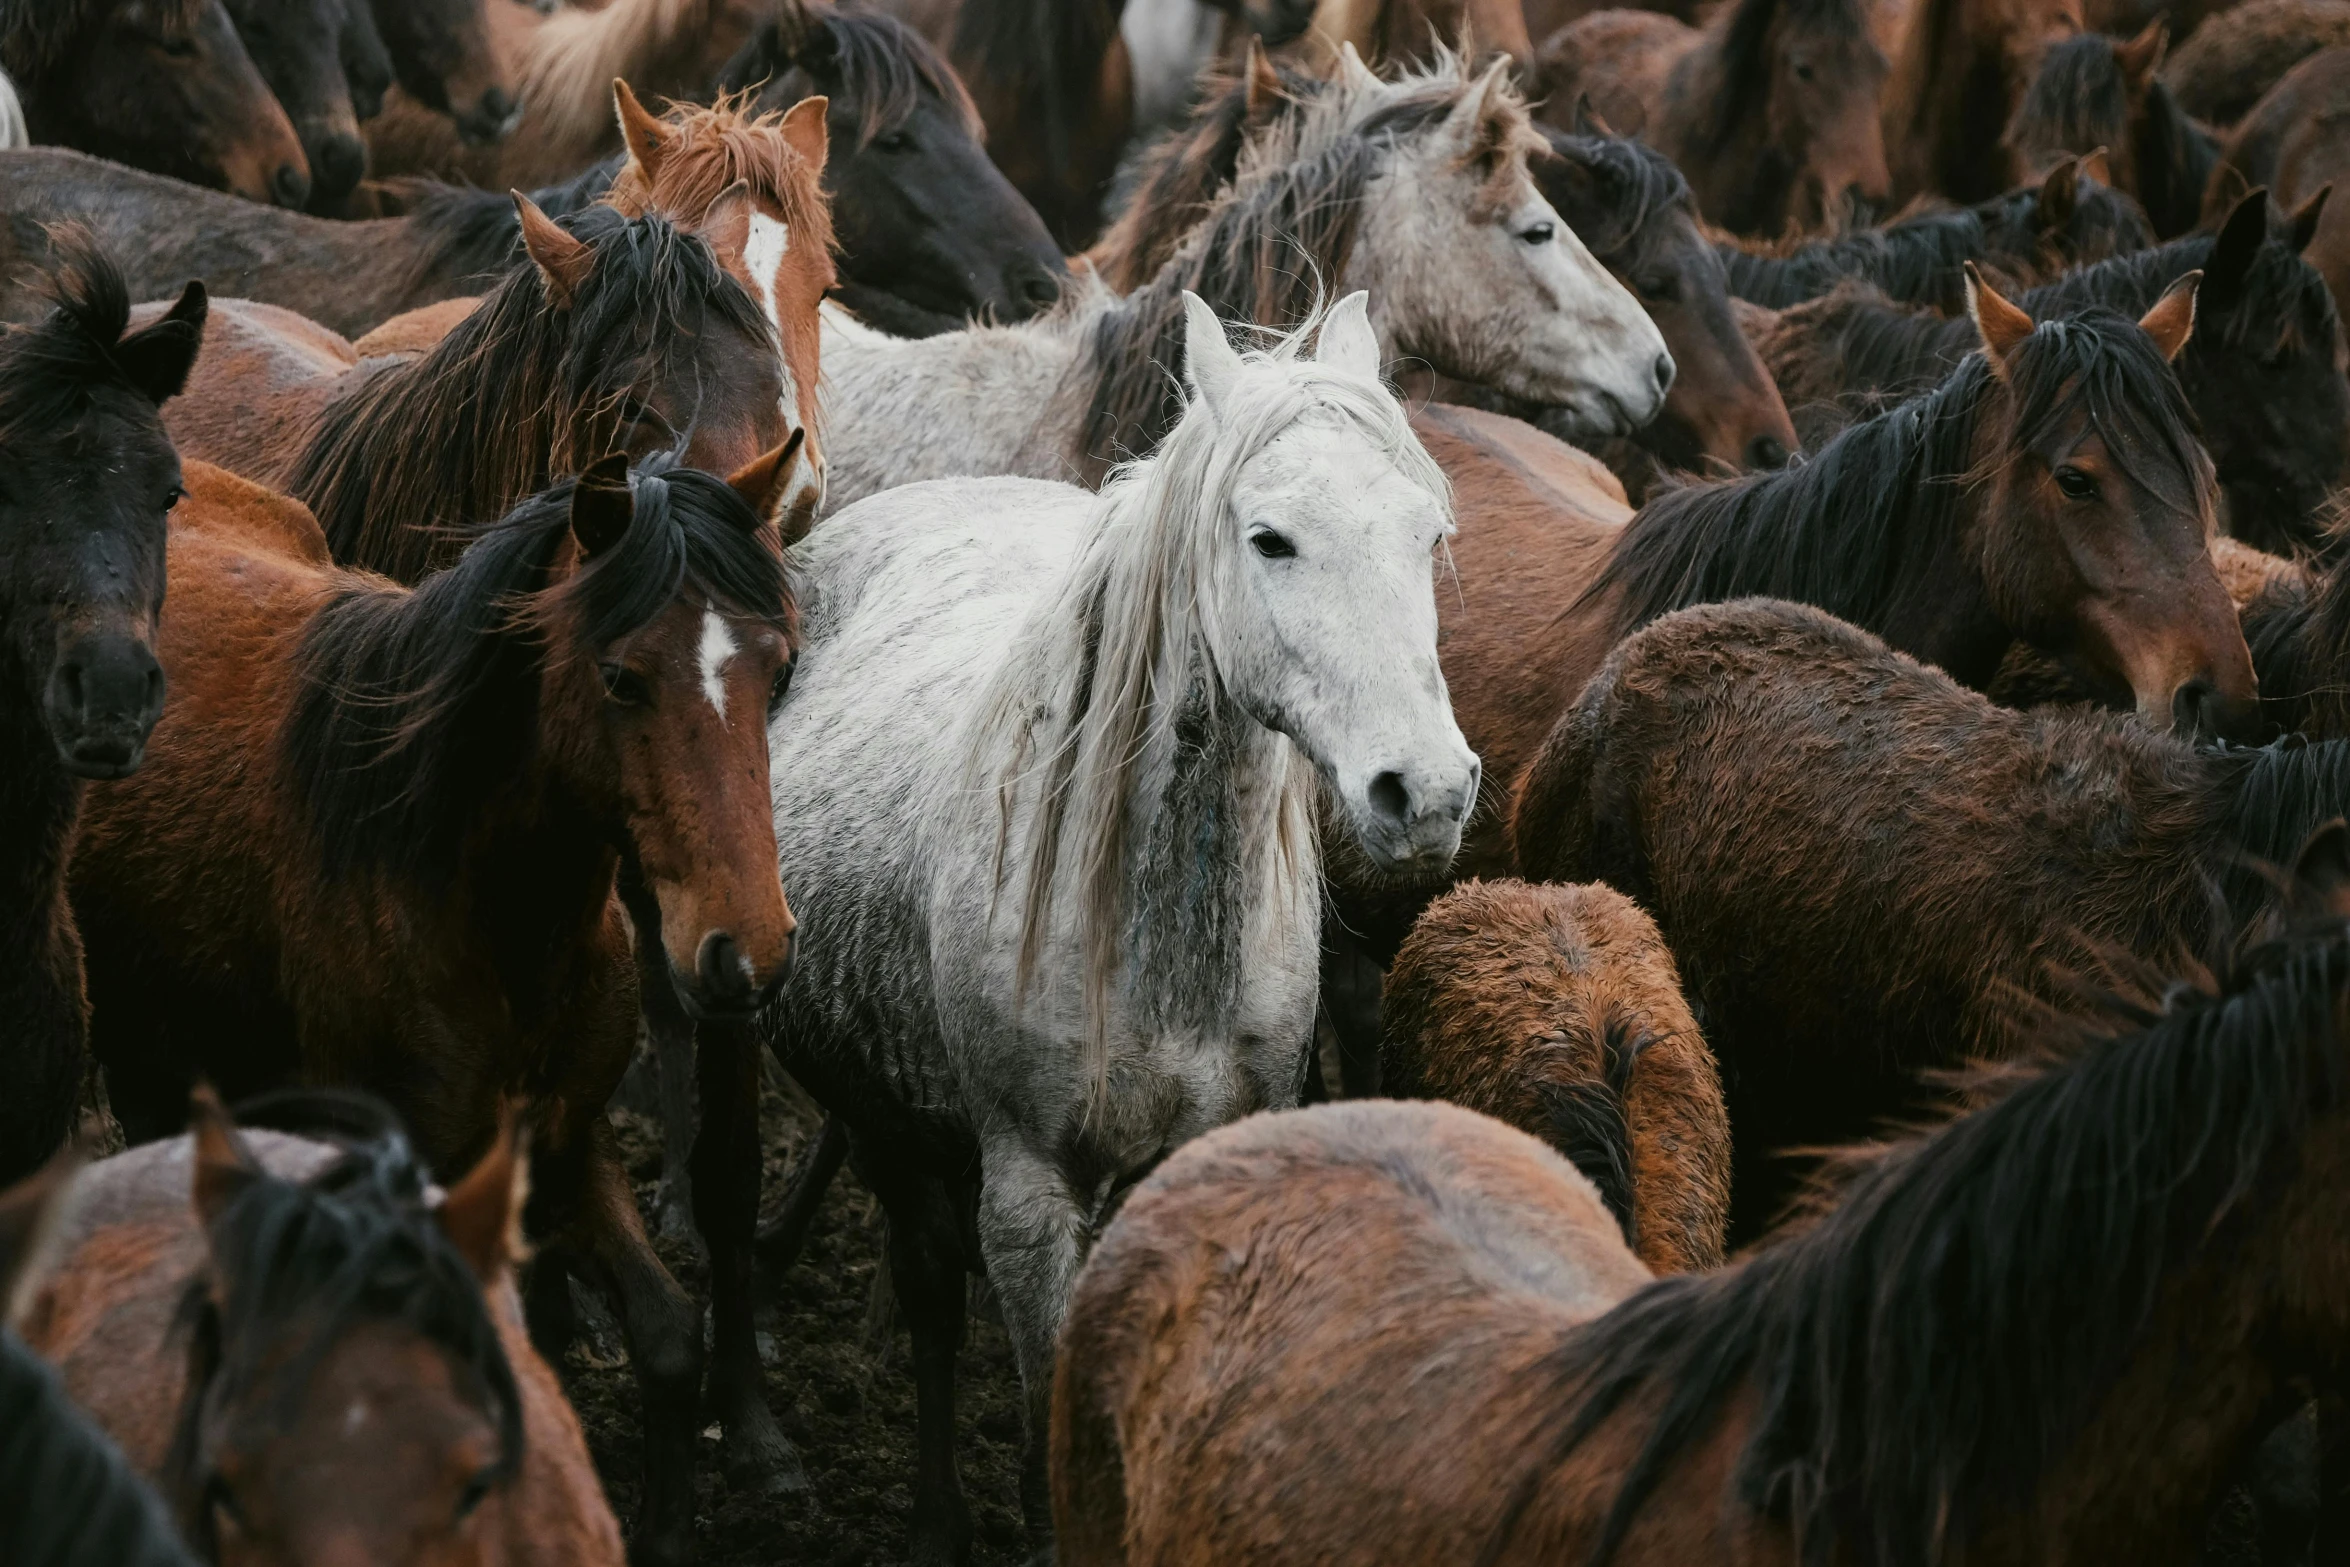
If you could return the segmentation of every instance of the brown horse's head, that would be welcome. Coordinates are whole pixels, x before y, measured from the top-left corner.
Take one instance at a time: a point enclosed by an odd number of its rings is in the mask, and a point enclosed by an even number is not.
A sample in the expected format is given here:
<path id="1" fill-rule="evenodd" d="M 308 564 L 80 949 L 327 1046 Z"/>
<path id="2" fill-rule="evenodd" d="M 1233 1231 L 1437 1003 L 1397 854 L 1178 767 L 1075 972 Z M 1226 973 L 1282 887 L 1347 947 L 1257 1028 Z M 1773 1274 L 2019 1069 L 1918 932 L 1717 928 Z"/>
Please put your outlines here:
<path id="1" fill-rule="evenodd" d="M 311 173 L 295 129 L 258 71 L 221 0 L 48 0 L 10 9 L 15 19 L 0 42 L 0 61 L 17 81 L 34 141 L 62 144 L 263 202 L 300 208 L 310 195 Z"/>
<path id="2" fill-rule="evenodd" d="M 282 1567 L 330 1562 L 358 1567 L 498 1567 L 538 1556 L 538 1534 L 612 1537 L 593 1485 L 550 1496 L 550 1461 L 583 1469 L 585 1450 L 553 1421 L 535 1422 L 525 1451 L 525 1390 L 515 1356 L 529 1353 L 506 1326 L 525 1181 L 517 1141 L 510 1131 L 439 1200 L 399 1136 L 361 1145 L 300 1184 L 268 1170 L 207 1091 L 199 1090 L 193 1127 L 192 1200 L 209 1259 L 193 1303 L 189 1383 L 164 1478 L 189 1538 L 219 1567 Z"/>
<path id="3" fill-rule="evenodd" d="M 452 118 L 461 138 L 472 146 L 501 141 L 520 120 L 522 106 L 515 83 L 492 44 L 486 0 L 352 0 L 356 4 L 371 4 L 379 33 L 400 87 L 427 107 Z"/>
<path id="4" fill-rule="evenodd" d="M 795 926 L 778 878 L 769 781 L 767 724 L 784 693 L 793 660 L 793 625 L 771 526 L 793 479 L 803 437 L 797 433 L 723 483 L 699 471 L 652 465 L 631 479 L 620 457 L 594 465 L 570 490 L 569 528 L 577 570 L 540 613 L 549 631 L 548 704 L 560 716 L 562 765 L 592 810 L 619 824 L 638 875 L 657 901 L 671 976 L 690 1010 L 702 1016 L 743 1014 L 770 995 L 789 967 Z"/>
<path id="5" fill-rule="evenodd" d="M 157 406 L 180 390 L 200 344 L 208 304 L 201 284 L 191 282 L 175 307 L 153 326 L 125 336 L 129 307 L 124 278 L 84 233 L 68 229 L 51 234 L 61 263 L 50 284 L 55 304 L 45 321 L 0 340 L 0 667 L 12 667 L 24 684 L 9 700 L 37 707 L 58 761 L 77 776 L 113 779 L 136 770 L 163 703 L 164 677 L 154 650 L 165 587 L 166 516 L 180 495 L 181 467 Z"/>
<path id="6" fill-rule="evenodd" d="M 1808 227 L 1834 219 L 1849 198 L 1876 205 L 1887 200 L 1891 188 L 1878 105 L 1889 67 L 1864 22 L 1854 26 L 1854 6 L 1780 2 L 1774 9 L 1764 51 L 1770 78 L 1766 123 L 1769 142 L 1796 170 L 1790 215 Z"/>
<path id="7" fill-rule="evenodd" d="M 2188 344 L 2201 273 L 2184 276 L 2136 324 L 2105 310 L 2038 324 L 1985 283 L 1968 264 L 1968 306 L 1980 332 L 1986 369 L 2004 391 L 2004 413 L 1978 428 L 1976 481 L 1987 487 L 1982 575 L 2004 621 L 2026 639 L 2066 654 L 2095 684 L 2129 691 L 2141 716 L 2158 726 L 2241 739 L 2256 733 L 2259 715 L 2256 684 L 2236 612 L 2210 561 L 2209 545 L 2216 529 L 2215 478 L 2170 362 Z"/>
<path id="8" fill-rule="evenodd" d="M 227 8 L 258 71 L 291 120 L 307 158 L 311 178 L 310 205 L 317 210 L 330 210 L 354 189 L 366 172 L 366 155 L 344 57 L 350 8 L 359 0 L 226 0 Z"/>

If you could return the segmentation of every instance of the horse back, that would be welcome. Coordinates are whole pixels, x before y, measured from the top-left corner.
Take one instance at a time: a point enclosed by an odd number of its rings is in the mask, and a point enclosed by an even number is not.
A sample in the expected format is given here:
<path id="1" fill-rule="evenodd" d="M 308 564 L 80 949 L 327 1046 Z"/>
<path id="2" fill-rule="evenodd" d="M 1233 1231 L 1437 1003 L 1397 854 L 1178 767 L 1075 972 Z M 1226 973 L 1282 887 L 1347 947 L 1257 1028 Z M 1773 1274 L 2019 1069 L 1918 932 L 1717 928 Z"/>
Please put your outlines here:
<path id="1" fill-rule="evenodd" d="M 164 423 L 183 457 L 197 458 L 267 484 L 280 482 L 307 441 L 316 417 L 352 380 L 367 373 L 349 341 L 320 324 L 285 308 L 249 300 L 214 299 L 202 346 L 183 393 L 164 406 Z M 143 306 L 133 312 L 134 327 L 160 312 L 161 306 Z"/>

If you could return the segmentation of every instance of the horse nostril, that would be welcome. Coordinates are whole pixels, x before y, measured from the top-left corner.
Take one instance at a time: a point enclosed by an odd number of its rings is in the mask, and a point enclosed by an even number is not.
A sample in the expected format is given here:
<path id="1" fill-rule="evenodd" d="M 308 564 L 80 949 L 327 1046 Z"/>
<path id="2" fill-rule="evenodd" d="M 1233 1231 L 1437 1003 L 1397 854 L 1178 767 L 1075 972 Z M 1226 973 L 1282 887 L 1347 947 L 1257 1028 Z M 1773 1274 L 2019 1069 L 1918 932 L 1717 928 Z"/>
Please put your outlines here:
<path id="1" fill-rule="evenodd" d="M 1389 823 L 1400 826 L 1409 823 L 1411 811 L 1410 793 L 1401 775 L 1391 770 L 1380 773 L 1372 780 L 1367 792 L 1370 806 L 1376 814 Z"/>
<path id="2" fill-rule="evenodd" d="M 484 91 L 479 101 L 479 113 L 485 120 L 502 123 L 511 115 L 514 106 L 511 98 L 503 89 L 494 86 Z"/>
<path id="3" fill-rule="evenodd" d="M 750 967 L 731 935 L 723 931 L 712 931 L 704 937 L 697 955 L 697 978 L 705 999 L 721 1001 L 744 999 L 752 993 Z"/>
<path id="4" fill-rule="evenodd" d="M 1783 443 L 1773 436 L 1765 434 L 1756 436 L 1749 444 L 1747 455 L 1749 467 L 1758 470 L 1774 470 L 1784 466 L 1790 454 Z"/>
<path id="5" fill-rule="evenodd" d="M 365 154 L 363 145 L 354 137 L 338 135 L 328 138 L 319 148 L 313 161 L 318 194 L 331 197 L 344 196 L 359 183 L 365 172 Z"/>
<path id="6" fill-rule="evenodd" d="M 1676 377 L 1677 369 L 1675 362 L 1669 352 L 1659 352 L 1653 367 L 1657 391 L 1660 397 L 1669 392 Z"/>
<path id="7" fill-rule="evenodd" d="M 2198 676 L 2184 683 L 2175 691 L 2172 705 L 2174 730 L 2190 736 L 2213 737 L 2212 723 L 2217 696 L 2214 686 L 2206 677 Z"/>
<path id="8" fill-rule="evenodd" d="M 310 182 L 307 170 L 297 165 L 288 163 L 280 165 L 272 176 L 271 185 L 273 197 L 278 205 L 298 209 L 305 204 L 309 194 Z"/>

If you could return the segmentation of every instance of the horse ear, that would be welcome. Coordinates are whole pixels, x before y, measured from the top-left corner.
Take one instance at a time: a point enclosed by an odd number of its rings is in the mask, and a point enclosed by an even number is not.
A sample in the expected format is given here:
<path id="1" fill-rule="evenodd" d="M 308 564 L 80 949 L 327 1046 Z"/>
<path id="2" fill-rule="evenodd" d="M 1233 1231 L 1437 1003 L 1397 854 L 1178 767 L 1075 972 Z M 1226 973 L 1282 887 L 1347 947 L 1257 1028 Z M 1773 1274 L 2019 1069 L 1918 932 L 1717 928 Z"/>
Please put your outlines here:
<path id="1" fill-rule="evenodd" d="M 552 301 L 559 308 L 567 308 L 594 269 L 595 257 L 591 247 L 563 229 L 519 190 L 510 192 L 518 212 L 525 249 L 542 276 Z"/>
<path id="2" fill-rule="evenodd" d="M 749 507 L 759 525 L 763 526 L 778 516 L 783 501 L 790 492 L 798 458 L 804 446 L 805 428 L 795 428 L 785 440 L 776 447 L 744 464 L 727 477 L 726 483 Z"/>
<path id="3" fill-rule="evenodd" d="M 729 270 L 741 270 L 748 247 L 753 204 L 748 181 L 737 180 L 718 195 L 694 227 L 710 246 L 722 265 Z"/>
<path id="4" fill-rule="evenodd" d="M 1376 333 L 1368 319 L 1368 291 L 1359 290 L 1343 298 L 1328 314 L 1320 331 L 1315 361 L 1348 375 L 1379 383 L 1381 368 L 1381 353 Z"/>
<path id="5" fill-rule="evenodd" d="M 2079 172 L 2081 176 L 2108 186 L 2112 185 L 2109 150 L 2102 145 L 2081 156 L 2079 163 Z"/>
<path id="6" fill-rule="evenodd" d="M 520 1224 L 529 1189 L 526 1134 L 510 1110 L 502 1110 L 500 1131 L 488 1153 L 446 1195 L 435 1215 L 440 1228 L 484 1285 L 490 1285 L 526 1256 Z"/>
<path id="7" fill-rule="evenodd" d="M 2291 912 L 2302 919 L 2350 916 L 2350 825 L 2338 817 L 2318 828 L 2299 850 L 2294 863 L 2287 901 Z"/>
<path id="8" fill-rule="evenodd" d="M 634 493 L 628 477 L 626 454 L 615 452 L 592 463 L 577 479 L 571 504 L 570 526 L 584 557 L 591 559 L 614 547 L 626 534 L 634 518 Z"/>
<path id="9" fill-rule="evenodd" d="M 630 158 L 638 165 L 648 184 L 657 178 L 659 170 L 675 143 L 679 133 L 645 109 L 625 80 L 615 77 L 612 86 L 615 113 Z"/>
<path id="10" fill-rule="evenodd" d="M 2009 357 L 2033 329 L 2034 323 L 2026 313 L 2001 295 L 1985 281 L 1974 263 L 1969 261 L 1963 264 L 1968 314 L 1975 324 L 1992 370 L 2003 379 L 2007 374 Z"/>
<path id="11" fill-rule="evenodd" d="M 2228 214 L 2205 267 L 2205 280 L 2202 295 L 2207 306 L 2216 309 L 2233 300 L 2246 281 L 2268 235 L 2269 203 L 2266 187 L 2249 190 Z"/>
<path id="12" fill-rule="evenodd" d="M 208 296 L 204 283 L 191 279 L 169 312 L 151 325 L 122 339 L 115 347 L 114 359 L 134 388 L 158 406 L 182 390 L 200 350 L 208 312 Z"/>
<path id="13" fill-rule="evenodd" d="M 1499 149 L 1505 134 L 1498 110 L 1500 95 L 1505 92 L 1510 62 L 1504 57 L 1496 59 L 1451 111 L 1438 136 L 1450 139 L 1455 160 L 1462 163 L 1483 161 Z"/>
<path id="14" fill-rule="evenodd" d="M 2044 179 L 2036 204 L 2036 222 L 2041 231 L 2058 231 L 2067 227 L 2074 217 L 2077 206 L 2078 182 L 2082 159 L 2067 158 L 2055 166 Z"/>
<path id="15" fill-rule="evenodd" d="M 2323 186 L 2291 214 L 2289 220 L 2288 242 L 2296 253 L 2305 252 L 2314 238 L 2332 189 L 2331 183 Z"/>
<path id="16" fill-rule="evenodd" d="M 1616 139 L 1617 133 L 1593 106 L 1588 93 L 1578 92 L 1573 118 L 1573 133 L 1579 136 Z"/>
<path id="17" fill-rule="evenodd" d="M 1380 79 L 1365 64 L 1350 41 L 1345 41 L 1340 44 L 1339 67 L 1341 80 L 1350 88 L 1377 87 Z"/>
<path id="18" fill-rule="evenodd" d="M 1214 419 L 1225 419 L 1233 389 L 1242 368 L 1241 358 L 1227 339 L 1223 323 L 1198 295 L 1186 289 L 1183 294 L 1186 315 L 1185 336 L 1185 372 Z"/>
<path id="19" fill-rule="evenodd" d="M 1246 88 L 1244 107 L 1245 121 L 1251 125 L 1261 125 L 1273 115 L 1282 97 L 1282 84 L 1259 35 L 1252 34 L 1249 41 L 1244 68 Z"/>
<path id="20" fill-rule="evenodd" d="M 200 1083 L 191 1094 L 192 1170 L 192 1203 L 200 1225 L 208 1232 L 238 1198 L 265 1175 L 211 1087 Z"/>
<path id="21" fill-rule="evenodd" d="M 40 1168 L 0 1194 L 0 1326 L 18 1321 L 50 1260 L 58 1224 L 73 1177 L 84 1161 L 80 1145 L 71 1143 Z"/>
<path id="22" fill-rule="evenodd" d="M 2134 99 L 2144 94 L 2161 64 L 2167 48 L 2168 22 L 2158 18 L 2130 41 L 2114 46 L 2114 56 L 2121 69 L 2128 92 Z"/>
<path id="23" fill-rule="evenodd" d="M 782 138 L 814 171 L 822 172 L 827 159 L 829 138 L 827 118 L 830 99 L 821 94 L 802 99 L 785 113 L 779 127 Z"/>
<path id="24" fill-rule="evenodd" d="M 2195 320 L 2197 293 L 2203 274 L 2197 270 L 2188 272 L 2174 282 L 2140 320 L 2139 325 L 2153 340 L 2165 359 L 2174 362 L 2190 338 Z"/>
<path id="25" fill-rule="evenodd" d="M 2223 161 L 2214 168 L 2208 182 L 2199 215 L 2198 228 L 2216 230 L 2224 218 L 2249 192 L 2251 187 L 2247 178 L 2237 166 Z"/>

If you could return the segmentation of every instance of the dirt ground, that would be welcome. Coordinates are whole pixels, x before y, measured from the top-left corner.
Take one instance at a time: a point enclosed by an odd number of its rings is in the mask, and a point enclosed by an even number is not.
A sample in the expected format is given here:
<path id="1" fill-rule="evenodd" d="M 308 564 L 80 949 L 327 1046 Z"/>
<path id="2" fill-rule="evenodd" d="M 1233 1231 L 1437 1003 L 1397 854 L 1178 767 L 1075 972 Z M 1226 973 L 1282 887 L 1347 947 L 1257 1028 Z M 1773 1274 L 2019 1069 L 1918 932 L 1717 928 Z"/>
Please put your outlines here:
<path id="1" fill-rule="evenodd" d="M 808 1468 L 810 1491 L 777 1497 L 731 1494 L 719 1471 L 715 1426 L 705 1432 L 698 1526 L 705 1567 L 888 1567 L 904 1561 L 914 1455 L 914 1394 L 903 1327 L 870 1328 L 872 1285 L 883 1242 L 883 1221 L 875 1201 L 846 1170 L 834 1184 L 799 1262 L 758 1317 L 767 1397 Z M 976 1567 L 1012 1567 L 1027 1560 L 1017 1499 L 1022 1433 L 1019 1383 L 1007 1338 L 992 1308 L 975 1310 L 961 1365 L 958 1452 L 977 1532 Z M 638 1467 L 638 1399 L 616 1327 L 598 1307 L 582 1300 L 583 1331 L 562 1368 L 605 1484 L 624 1526 L 635 1511 Z M 761 1121 L 766 1160 L 762 1191 L 769 1213 L 781 1201 L 788 1172 L 817 1132 L 818 1112 L 797 1090 L 771 1080 L 762 1096 Z M 659 1126 L 650 1115 L 617 1107 L 613 1112 L 648 1221 L 653 1214 L 660 1165 Z M 686 1288 L 707 1301 L 707 1273 L 690 1240 L 667 1235 L 656 1244 Z"/>

